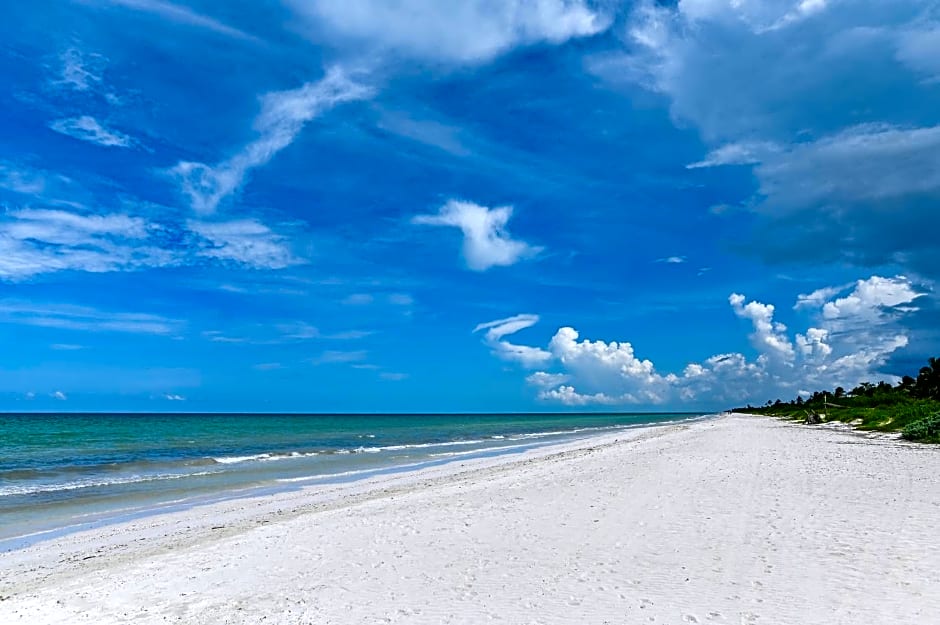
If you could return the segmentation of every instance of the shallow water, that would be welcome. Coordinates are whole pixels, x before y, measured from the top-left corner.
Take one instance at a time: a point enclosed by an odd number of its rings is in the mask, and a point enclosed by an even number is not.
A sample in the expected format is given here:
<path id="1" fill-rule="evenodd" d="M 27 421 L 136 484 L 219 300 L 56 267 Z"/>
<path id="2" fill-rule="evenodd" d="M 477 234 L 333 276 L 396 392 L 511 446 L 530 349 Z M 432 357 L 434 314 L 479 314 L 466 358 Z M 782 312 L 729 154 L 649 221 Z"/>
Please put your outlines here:
<path id="1" fill-rule="evenodd" d="M 0 415 L 0 543 L 0 548 L 25 535 L 38 537 L 67 528 L 217 499 L 261 489 L 285 489 L 325 482 L 361 479 L 372 475 L 487 455 L 517 453 L 530 448 L 591 435 L 601 431 L 697 418 L 701 414 L 638 414 L 384 415 L 355 415 L 58 414 Z"/>

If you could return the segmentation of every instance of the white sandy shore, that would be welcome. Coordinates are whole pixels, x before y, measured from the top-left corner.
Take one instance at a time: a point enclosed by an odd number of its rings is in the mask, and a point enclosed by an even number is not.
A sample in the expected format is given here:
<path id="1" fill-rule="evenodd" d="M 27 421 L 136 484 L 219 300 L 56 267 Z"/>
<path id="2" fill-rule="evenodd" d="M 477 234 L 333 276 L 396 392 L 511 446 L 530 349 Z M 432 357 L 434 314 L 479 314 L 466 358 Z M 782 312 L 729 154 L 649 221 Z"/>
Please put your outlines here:
<path id="1" fill-rule="evenodd" d="M 940 450 L 887 440 L 867 440 L 854 433 L 793 425 L 766 418 L 733 416 L 684 426 L 671 426 L 596 437 L 589 443 L 533 452 L 511 459 L 474 461 L 351 485 L 325 487 L 255 499 L 225 502 L 67 536 L 0 556 L 0 623 L 314 623 L 600 623 L 940 624 Z"/>

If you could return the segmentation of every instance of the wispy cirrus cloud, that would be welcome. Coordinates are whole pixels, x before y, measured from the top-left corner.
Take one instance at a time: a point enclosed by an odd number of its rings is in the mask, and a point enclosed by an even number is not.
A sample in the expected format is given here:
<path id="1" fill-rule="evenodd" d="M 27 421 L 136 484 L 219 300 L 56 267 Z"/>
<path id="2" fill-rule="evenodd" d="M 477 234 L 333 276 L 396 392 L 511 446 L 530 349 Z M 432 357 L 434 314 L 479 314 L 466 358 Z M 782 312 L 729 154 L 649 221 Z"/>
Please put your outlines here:
<path id="1" fill-rule="evenodd" d="M 36 209 L 19 209 L 0 214 L 0 280 L 21 281 L 42 274 L 64 271 L 79 271 L 95 273 L 130 271 L 205 263 L 207 259 L 260 270 L 275 270 L 306 263 L 292 253 L 290 240 L 255 219 L 215 222 L 191 220 L 184 224 L 158 224 L 143 217 L 120 213 L 94 213 L 86 210 Z"/>
<path id="2" fill-rule="evenodd" d="M 20 166 L 14 163 L 4 161 L 0 161 L 0 188 L 24 195 L 38 196 L 45 192 L 49 185 L 49 174 L 32 168 Z"/>
<path id="3" fill-rule="evenodd" d="M 38 274 L 71 270 L 97 273 L 167 266 L 180 262 L 175 251 L 162 249 L 148 240 L 151 232 L 150 225 L 142 218 L 117 213 L 101 215 L 50 209 L 24 209 L 10 212 L 0 219 L 0 279 L 15 281 L 26 279 Z"/>
<path id="4" fill-rule="evenodd" d="M 333 68 L 318 82 L 308 83 L 297 89 L 269 93 L 262 97 L 262 109 L 253 126 L 259 137 L 246 145 L 233 156 L 213 166 L 198 162 L 182 161 L 168 172 L 178 181 L 183 194 L 187 196 L 194 211 L 201 214 L 213 213 L 220 203 L 241 188 L 248 173 L 253 169 L 266 164 L 279 152 L 291 144 L 306 124 L 340 103 L 364 99 L 372 96 L 372 89 L 352 80 L 339 68 Z"/>
<path id="5" fill-rule="evenodd" d="M 551 359 L 551 353 L 540 348 L 514 344 L 504 339 L 504 337 L 533 326 L 539 322 L 539 315 L 521 314 L 507 318 L 480 324 L 474 328 L 473 333 L 485 330 L 484 338 L 485 342 L 496 356 L 504 360 L 516 362 L 528 367 L 534 367 L 542 365 Z"/>
<path id="6" fill-rule="evenodd" d="M 234 262 L 244 266 L 260 269 L 281 269 L 294 265 L 302 264 L 306 261 L 295 256 L 292 252 L 287 238 L 273 231 L 255 218 L 222 222 L 188 221 L 188 228 L 205 242 L 199 249 L 198 254 L 205 257 Z"/>
<path id="7" fill-rule="evenodd" d="M 368 352 L 364 350 L 345 351 L 335 350 L 328 350 L 312 360 L 313 363 L 318 365 L 325 364 L 338 364 L 357 363 L 365 360 L 368 356 Z"/>
<path id="8" fill-rule="evenodd" d="M 159 335 L 167 336 L 176 334 L 182 330 L 185 325 L 181 321 L 154 314 L 105 311 L 90 307 L 67 304 L 43 304 L 11 299 L 0 300 L 0 323 L 34 326 L 67 330 L 93 332 L 110 332 Z M 61 343 L 59 348 L 71 348 L 75 346 Z"/>
<path id="9" fill-rule="evenodd" d="M 198 28 L 228 37 L 247 41 L 258 42 L 258 38 L 244 31 L 229 25 L 204 13 L 200 13 L 186 6 L 163 0 L 79 0 L 82 4 L 120 7 L 152 15 L 176 23 Z"/>
<path id="10" fill-rule="evenodd" d="M 457 227 L 461 230 L 464 238 L 462 252 L 468 268 L 475 271 L 484 271 L 496 266 L 508 266 L 527 258 L 535 257 L 543 248 L 512 238 L 506 227 L 513 211 L 511 206 L 498 207 L 491 209 L 474 203 L 456 200 L 451 200 L 439 209 L 438 214 L 428 215 L 419 215 L 412 218 L 411 223 L 420 225 Z"/>
<path id="11" fill-rule="evenodd" d="M 119 131 L 107 128 L 90 115 L 83 115 L 78 117 L 59 119 L 49 123 L 49 128 L 58 133 L 80 140 L 106 147 L 119 147 L 128 148 L 134 146 L 137 142 L 129 136 Z"/>
<path id="12" fill-rule="evenodd" d="M 96 89 L 102 82 L 104 68 L 108 61 L 103 55 L 84 52 L 77 47 L 70 47 L 60 55 L 61 69 L 60 77 L 52 81 L 53 85 L 62 87 L 76 91 L 82 92 Z"/>
<path id="13" fill-rule="evenodd" d="M 84 349 L 84 346 L 77 344 L 56 343 L 51 345 L 50 344 L 50 348 L 56 351 L 75 351 L 79 350 Z"/>
<path id="14" fill-rule="evenodd" d="M 655 261 L 656 263 L 675 264 L 682 264 L 687 262 L 687 257 L 683 255 L 678 255 L 674 256 L 671 256 L 659 258 Z"/>

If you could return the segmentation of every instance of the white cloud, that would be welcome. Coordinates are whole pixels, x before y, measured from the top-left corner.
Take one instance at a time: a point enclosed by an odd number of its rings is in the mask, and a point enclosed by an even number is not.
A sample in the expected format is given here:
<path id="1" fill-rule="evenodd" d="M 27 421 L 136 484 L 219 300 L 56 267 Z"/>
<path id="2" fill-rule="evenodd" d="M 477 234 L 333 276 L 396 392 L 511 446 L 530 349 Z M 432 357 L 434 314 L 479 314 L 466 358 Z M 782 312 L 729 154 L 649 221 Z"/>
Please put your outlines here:
<path id="1" fill-rule="evenodd" d="M 821 307 L 824 303 L 835 295 L 845 290 L 848 285 L 839 285 L 841 286 L 826 287 L 820 288 L 808 294 L 802 294 L 798 295 L 797 302 L 794 306 L 795 310 L 807 308 Z"/>
<path id="2" fill-rule="evenodd" d="M 626 397 L 612 397 L 603 393 L 585 394 L 578 393 L 571 385 L 562 385 L 557 388 L 545 390 L 539 393 L 539 398 L 545 400 L 556 402 L 569 406 L 606 405 L 633 403 Z"/>
<path id="3" fill-rule="evenodd" d="M 167 393 L 169 394 L 164 394 L 163 398 L 169 401 L 185 401 L 186 397 L 176 394 L 171 394 Z"/>
<path id="4" fill-rule="evenodd" d="M 331 350 L 327 350 L 318 357 L 313 360 L 314 365 L 315 364 L 356 363 L 364 360 L 368 357 L 368 352 L 364 350 L 347 351 Z"/>
<path id="5" fill-rule="evenodd" d="M 674 264 L 681 264 L 687 262 L 687 256 L 670 256 L 657 259 L 655 262 L 659 263 Z"/>
<path id="6" fill-rule="evenodd" d="M 526 377 L 526 381 L 532 385 L 544 389 L 549 389 L 560 386 L 569 380 L 570 376 L 566 374 L 556 373 L 549 373 L 540 371 L 531 374 Z"/>
<path id="7" fill-rule="evenodd" d="M 742 294 L 732 294 L 729 298 L 729 302 L 737 316 L 750 320 L 755 330 L 750 336 L 753 346 L 763 355 L 785 361 L 792 361 L 795 354 L 794 349 L 786 335 L 786 326 L 778 322 L 773 321 L 775 306 L 768 304 L 764 304 L 754 301 L 744 304 L 745 298 Z"/>
<path id="8" fill-rule="evenodd" d="M 510 335 L 537 324 L 540 318 L 536 315 L 521 314 L 512 317 L 480 324 L 475 327 L 473 333 L 485 329 L 484 341 L 496 356 L 505 360 L 517 362 L 527 367 L 535 367 L 547 363 L 551 358 L 551 354 L 539 348 L 517 345 L 501 339 L 505 336 Z"/>
<path id="9" fill-rule="evenodd" d="M 57 351 L 72 351 L 84 349 L 82 345 L 74 344 L 56 343 L 51 345 L 50 344 L 50 348 Z"/>
<path id="10" fill-rule="evenodd" d="M 0 188 L 6 189 L 20 194 L 29 195 L 41 195 L 46 189 L 48 176 L 44 173 L 28 168 L 18 166 L 12 163 L 0 161 Z"/>
<path id="11" fill-rule="evenodd" d="M 303 322 L 293 322 L 295 323 L 279 324 L 275 327 L 281 333 L 284 339 L 293 340 L 307 340 L 320 338 L 322 335 L 318 328 L 307 323 Z"/>
<path id="12" fill-rule="evenodd" d="M 262 109 L 253 126 L 259 136 L 230 158 L 214 166 L 196 162 L 182 161 L 169 171 L 178 178 L 182 191 L 190 200 L 192 208 L 197 212 L 204 214 L 213 212 L 221 202 L 241 187 L 249 171 L 266 164 L 279 152 L 291 144 L 307 123 L 340 103 L 368 98 L 372 93 L 372 89 L 352 81 L 339 68 L 333 68 L 319 81 L 293 90 L 267 93 L 262 99 Z"/>
<path id="13" fill-rule="evenodd" d="M 412 223 L 422 225 L 459 227 L 464 235 L 463 255 L 469 269 L 476 271 L 484 271 L 495 266 L 508 266 L 537 254 L 543 249 L 512 238 L 505 227 L 512 214 L 512 206 L 500 207 L 491 209 L 469 202 L 450 200 L 442 207 L 437 215 L 420 215 L 412 218 Z"/>
<path id="14" fill-rule="evenodd" d="M 166 266 L 178 262 L 173 253 L 153 246 L 147 241 L 152 229 L 143 219 L 122 214 L 83 214 L 51 209 L 24 209 L 7 213 L 4 219 L 0 218 L 0 279 L 21 280 L 42 273 L 69 270 L 104 272 Z"/>
<path id="15" fill-rule="evenodd" d="M 50 122 L 49 127 L 56 132 L 80 140 L 107 147 L 130 147 L 136 143 L 131 137 L 118 131 L 109 129 L 98 122 L 94 117 L 87 115 L 78 117 L 61 119 Z"/>
<path id="16" fill-rule="evenodd" d="M 61 54 L 60 59 L 62 66 L 60 78 L 54 84 L 63 86 L 72 90 L 82 92 L 94 89 L 102 82 L 103 69 L 107 59 L 100 54 L 87 54 L 75 47 L 71 47 Z"/>
<path id="17" fill-rule="evenodd" d="M 924 295 L 914 290 L 910 282 L 903 276 L 888 278 L 874 276 L 866 280 L 858 280 L 853 291 L 844 297 L 825 303 L 822 308 L 824 318 L 831 321 L 838 320 L 853 319 L 865 322 L 876 321 L 882 317 L 885 311 L 911 302 Z"/>
<path id="18" fill-rule="evenodd" d="M 749 165 L 759 163 L 769 154 L 773 154 L 781 150 L 778 145 L 767 142 L 750 143 L 746 142 L 738 142 L 724 145 L 712 151 L 701 161 L 687 165 L 687 169 L 693 169 L 713 167 L 728 165 Z"/>
<path id="19" fill-rule="evenodd" d="M 615 396 L 623 403 L 634 403 L 659 404 L 666 400 L 663 378 L 655 370 L 653 363 L 649 360 L 641 360 L 635 356 L 632 345 L 628 342 L 579 340 L 579 333 L 571 327 L 562 327 L 556 332 L 549 344 L 551 355 L 580 386 L 590 389 L 596 398 Z M 603 399 L 602 404 L 614 400 Z"/>
<path id="20" fill-rule="evenodd" d="M 250 41 L 258 41 L 256 37 L 211 17 L 197 12 L 185 6 L 175 4 L 165 0 L 83 0 L 88 3 L 98 4 L 108 4 L 152 14 L 166 20 L 203 29 L 232 38 Z"/>
<path id="21" fill-rule="evenodd" d="M 40 274 L 62 271 L 108 272 L 132 271 L 194 263 L 201 257 L 236 262 L 245 266 L 260 269 L 278 269 L 306 262 L 293 255 L 286 237 L 276 233 L 256 220 L 240 220 L 224 222 L 191 221 L 187 223 L 190 233 L 199 238 L 191 249 L 183 249 L 161 237 L 168 228 L 149 222 L 141 217 L 118 213 L 101 214 L 53 209 L 22 209 L 0 214 L 0 280 L 21 281 Z"/>
<path id="22" fill-rule="evenodd" d="M 560 44 L 570 39 L 593 35 L 606 29 L 611 21 L 588 6 L 583 0 L 506 0 L 495 3 L 489 0 L 467 0 L 457 3 L 442 2 L 438 0 L 401 0 L 392 3 L 382 0 L 289 0 L 297 13 L 311 21 L 314 36 L 320 42 L 325 36 L 348 40 L 359 48 L 368 47 L 390 50 L 416 58 L 453 63 L 480 63 L 516 47 L 541 42 Z"/>
<path id="23" fill-rule="evenodd" d="M 401 381 L 406 379 L 409 377 L 408 374 L 403 373 L 391 372 L 380 372 L 379 375 L 380 379 L 388 381 Z"/>
<path id="24" fill-rule="evenodd" d="M 67 395 L 63 392 L 58 390 L 53 392 L 50 396 L 55 399 L 57 400 L 64 401 L 68 399 Z"/>
<path id="25" fill-rule="evenodd" d="M 388 295 L 387 299 L 390 304 L 397 306 L 402 306 L 406 307 L 414 304 L 414 299 L 411 295 L 404 293 L 392 293 Z"/>
<path id="26" fill-rule="evenodd" d="M 886 278 L 875 276 L 845 287 L 817 291 L 810 327 L 790 340 L 785 326 L 773 320 L 775 307 L 734 294 L 728 299 L 736 315 L 753 323 L 751 340 L 758 354 L 753 360 L 740 353 L 717 354 L 699 363 L 690 363 L 680 373 L 660 373 L 651 361 L 639 358 L 629 342 L 581 340 L 575 329 L 563 326 L 555 333 L 546 350 L 530 346 L 511 345 L 511 349 L 500 351 L 503 337 L 536 324 L 536 315 L 522 315 L 477 326 L 494 332 L 487 340 L 497 356 L 525 364 L 557 368 L 557 371 L 537 371 L 525 379 L 536 388 L 541 399 L 573 406 L 596 405 L 636 405 L 653 406 L 690 404 L 716 407 L 722 404 L 739 404 L 779 397 L 792 398 L 800 389 L 823 389 L 894 377 L 880 371 L 890 356 L 908 343 L 908 335 L 900 322 L 904 316 L 917 310 L 913 304 L 921 295 L 909 280 L 901 276 Z M 528 349 L 541 356 L 535 361 L 512 357 L 514 353 Z"/>
<path id="27" fill-rule="evenodd" d="M 233 261 L 249 267 L 261 269 L 279 269 L 306 262 L 293 255 L 285 237 L 274 232 L 254 218 L 224 222 L 188 221 L 188 228 L 207 243 L 197 252 L 203 256 L 228 261 Z"/>
<path id="28" fill-rule="evenodd" d="M 342 304 L 357 306 L 370 304 L 374 302 L 374 296 L 367 293 L 355 293 L 348 296 L 342 300 Z"/>
<path id="29" fill-rule="evenodd" d="M 78 331 L 130 333 L 134 334 L 175 335 L 182 329 L 183 325 L 180 321 L 153 314 L 104 311 L 89 307 L 63 304 L 40 304 L 9 299 L 0 300 L 0 323 L 23 325 Z M 60 344 L 53 349 L 70 349 L 81 346 Z"/>

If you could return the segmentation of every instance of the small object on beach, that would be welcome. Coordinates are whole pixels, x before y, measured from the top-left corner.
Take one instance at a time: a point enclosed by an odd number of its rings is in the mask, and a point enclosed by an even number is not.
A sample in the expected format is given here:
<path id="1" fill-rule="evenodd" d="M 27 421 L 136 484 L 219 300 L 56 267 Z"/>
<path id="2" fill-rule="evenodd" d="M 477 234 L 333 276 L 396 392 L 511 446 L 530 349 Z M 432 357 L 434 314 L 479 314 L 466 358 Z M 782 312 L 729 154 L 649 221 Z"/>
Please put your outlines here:
<path id="1" fill-rule="evenodd" d="M 814 411 L 812 412 L 807 411 L 806 414 L 805 424 L 820 424 L 823 422 L 822 415 Z"/>

